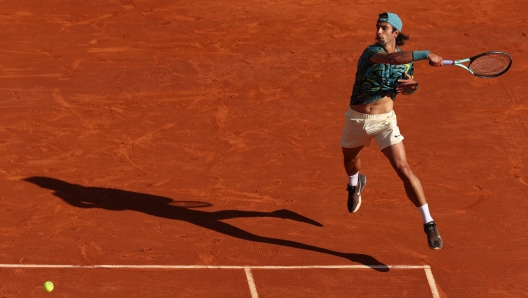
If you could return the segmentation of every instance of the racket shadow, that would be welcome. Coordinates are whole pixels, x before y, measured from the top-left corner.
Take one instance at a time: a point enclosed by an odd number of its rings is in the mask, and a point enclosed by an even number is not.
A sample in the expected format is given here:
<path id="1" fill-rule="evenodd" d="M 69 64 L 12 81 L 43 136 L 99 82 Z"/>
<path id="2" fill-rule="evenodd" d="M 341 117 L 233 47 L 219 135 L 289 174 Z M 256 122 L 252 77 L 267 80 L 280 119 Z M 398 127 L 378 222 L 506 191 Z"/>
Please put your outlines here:
<path id="1" fill-rule="evenodd" d="M 294 241 L 257 235 L 223 222 L 224 219 L 251 217 L 269 217 L 292 220 L 320 227 L 324 226 L 316 221 L 292 211 L 284 209 L 268 212 L 236 210 L 205 211 L 193 209 L 213 206 L 209 203 L 194 201 L 176 201 L 165 197 L 110 188 L 92 187 L 87 187 L 48 177 L 36 176 L 23 179 L 45 189 L 53 190 L 55 195 L 70 205 L 80 208 L 97 208 L 116 211 L 127 210 L 132 210 L 162 218 L 185 221 L 204 228 L 239 239 L 256 242 L 278 245 L 327 254 L 344 258 L 352 262 L 359 263 L 381 272 L 389 272 L 389 267 L 369 255 L 340 252 Z"/>

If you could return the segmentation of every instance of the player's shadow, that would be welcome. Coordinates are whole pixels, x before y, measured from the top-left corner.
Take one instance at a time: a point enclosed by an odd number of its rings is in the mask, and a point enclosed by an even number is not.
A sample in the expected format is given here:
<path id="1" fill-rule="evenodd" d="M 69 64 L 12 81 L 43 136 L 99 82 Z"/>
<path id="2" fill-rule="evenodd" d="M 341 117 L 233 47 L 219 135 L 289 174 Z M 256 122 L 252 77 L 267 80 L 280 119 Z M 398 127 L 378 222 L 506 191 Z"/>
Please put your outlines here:
<path id="1" fill-rule="evenodd" d="M 341 252 L 293 241 L 256 235 L 221 221 L 232 218 L 253 217 L 272 217 L 297 221 L 323 227 L 320 223 L 297 213 L 284 209 L 268 212 L 235 210 L 205 211 L 195 210 L 190 208 L 207 207 L 212 205 L 208 203 L 193 201 L 174 201 L 170 198 L 110 188 L 92 187 L 87 187 L 48 177 L 35 176 L 24 179 L 43 188 L 53 190 L 55 195 L 71 205 L 80 208 L 98 208 L 110 210 L 132 210 L 163 218 L 185 221 L 229 236 L 245 240 L 284 246 L 337 256 L 368 266 L 373 269 L 384 272 L 389 271 L 389 267 L 369 255 Z"/>

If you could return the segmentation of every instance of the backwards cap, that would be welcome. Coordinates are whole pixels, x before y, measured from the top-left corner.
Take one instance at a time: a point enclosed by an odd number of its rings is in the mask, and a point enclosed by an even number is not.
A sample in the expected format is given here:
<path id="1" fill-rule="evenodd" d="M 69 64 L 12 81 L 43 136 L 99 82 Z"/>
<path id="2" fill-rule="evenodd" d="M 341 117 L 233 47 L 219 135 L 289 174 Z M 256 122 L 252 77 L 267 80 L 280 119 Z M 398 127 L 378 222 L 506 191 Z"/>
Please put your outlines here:
<path id="1" fill-rule="evenodd" d="M 391 13 L 387 12 L 382 15 L 386 14 L 388 16 L 386 17 L 383 16 L 378 19 L 378 22 L 386 22 L 392 25 L 393 27 L 401 32 L 402 28 L 402 24 L 403 25 L 401 20 L 396 13 Z"/>

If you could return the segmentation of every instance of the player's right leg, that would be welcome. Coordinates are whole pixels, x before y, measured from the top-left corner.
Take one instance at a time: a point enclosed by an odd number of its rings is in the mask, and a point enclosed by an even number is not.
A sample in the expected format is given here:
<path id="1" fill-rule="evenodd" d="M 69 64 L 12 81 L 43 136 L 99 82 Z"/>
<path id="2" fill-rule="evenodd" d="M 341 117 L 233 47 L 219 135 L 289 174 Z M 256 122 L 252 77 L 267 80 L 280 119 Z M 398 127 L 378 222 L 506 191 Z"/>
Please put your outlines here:
<path id="1" fill-rule="evenodd" d="M 345 170 L 349 178 L 349 183 L 347 184 L 348 198 L 347 203 L 348 211 L 352 213 L 357 211 L 361 204 L 361 192 L 366 184 L 366 176 L 358 173 L 361 167 L 361 163 L 360 154 L 364 146 L 359 146 L 361 147 L 349 148 L 342 147 L 343 157 L 344 164 Z"/>
<path id="2" fill-rule="evenodd" d="M 345 114 L 345 124 L 343 128 L 340 144 L 343 152 L 345 170 L 348 176 L 349 183 L 347 184 L 348 198 L 348 202 L 347 203 L 349 212 L 356 212 L 359 208 L 361 204 L 361 193 L 366 183 L 366 177 L 359 173 L 361 165 L 360 153 L 363 148 L 369 146 L 372 138 L 366 130 L 366 122 L 372 115 L 363 114 L 350 108 Z"/>

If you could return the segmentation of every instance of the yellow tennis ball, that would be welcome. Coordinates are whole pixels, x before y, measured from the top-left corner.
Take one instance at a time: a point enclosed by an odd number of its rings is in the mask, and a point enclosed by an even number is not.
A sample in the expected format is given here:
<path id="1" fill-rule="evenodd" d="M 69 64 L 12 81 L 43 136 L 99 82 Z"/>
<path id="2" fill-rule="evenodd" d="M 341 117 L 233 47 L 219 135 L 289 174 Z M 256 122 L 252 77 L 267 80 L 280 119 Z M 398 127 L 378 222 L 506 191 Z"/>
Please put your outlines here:
<path id="1" fill-rule="evenodd" d="M 48 292 L 52 292 L 54 288 L 54 284 L 50 281 L 46 281 L 43 286 L 46 291 Z"/>

